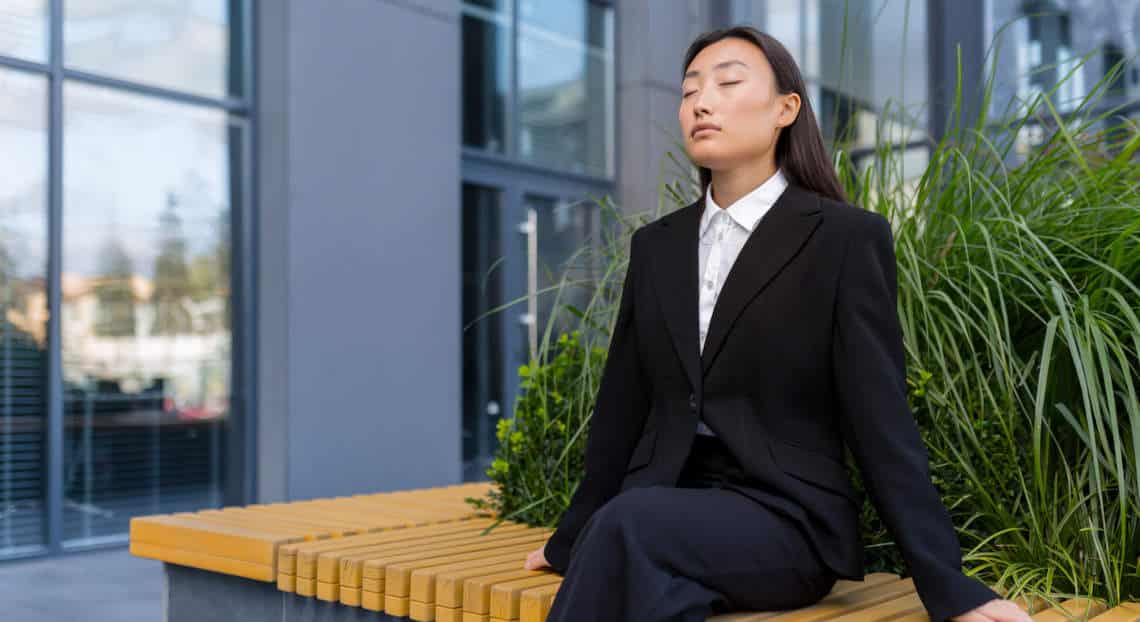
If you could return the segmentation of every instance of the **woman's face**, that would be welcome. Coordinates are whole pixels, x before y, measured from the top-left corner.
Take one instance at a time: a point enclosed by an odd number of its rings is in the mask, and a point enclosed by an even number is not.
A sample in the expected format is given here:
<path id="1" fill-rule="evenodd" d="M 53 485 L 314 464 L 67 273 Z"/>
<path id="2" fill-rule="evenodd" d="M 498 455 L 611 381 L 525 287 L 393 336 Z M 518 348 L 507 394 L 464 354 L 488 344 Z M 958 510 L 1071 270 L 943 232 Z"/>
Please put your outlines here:
<path id="1" fill-rule="evenodd" d="M 679 119 L 685 146 L 690 158 L 700 166 L 714 170 L 731 168 L 763 157 L 774 150 L 779 129 L 794 121 L 799 105 L 799 96 L 794 93 L 780 95 L 777 91 L 774 74 L 763 52 L 752 43 L 742 39 L 729 37 L 705 47 L 692 60 L 682 81 Z M 698 124 L 714 124 L 715 129 L 700 130 Z"/>

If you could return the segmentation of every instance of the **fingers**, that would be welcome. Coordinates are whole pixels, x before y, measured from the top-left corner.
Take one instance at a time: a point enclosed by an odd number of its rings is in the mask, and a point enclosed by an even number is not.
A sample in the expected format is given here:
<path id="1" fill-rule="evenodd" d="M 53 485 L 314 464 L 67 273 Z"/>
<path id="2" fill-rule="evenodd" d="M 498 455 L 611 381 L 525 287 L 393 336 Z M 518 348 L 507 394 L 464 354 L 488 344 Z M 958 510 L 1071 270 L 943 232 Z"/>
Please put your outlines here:
<path id="1" fill-rule="evenodd" d="M 993 622 L 991 618 L 981 612 L 985 607 L 980 607 L 955 617 L 951 620 L 955 622 Z"/>
<path id="2" fill-rule="evenodd" d="M 1009 600 L 992 600 L 982 607 L 983 612 L 990 617 L 998 622 L 1032 622 L 1031 616 L 1014 602 Z"/>
<path id="3" fill-rule="evenodd" d="M 530 553 L 529 554 L 524 563 L 524 569 L 529 570 L 537 570 L 549 566 L 549 565 L 544 556 L 544 552 L 541 548 Z"/>

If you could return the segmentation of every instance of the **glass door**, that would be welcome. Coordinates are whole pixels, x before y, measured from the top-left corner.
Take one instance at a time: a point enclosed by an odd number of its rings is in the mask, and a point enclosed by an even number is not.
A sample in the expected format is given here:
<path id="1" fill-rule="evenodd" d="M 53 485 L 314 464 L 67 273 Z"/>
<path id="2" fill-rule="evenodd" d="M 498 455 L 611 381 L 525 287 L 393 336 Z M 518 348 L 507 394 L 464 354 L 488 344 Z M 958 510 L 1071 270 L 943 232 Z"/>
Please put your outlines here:
<path id="1" fill-rule="evenodd" d="M 504 192 L 494 187 L 464 183 L 461 191 L 462 203 L 462 357 L 463 400 L 462 451 L 464 481 L 483 480 L 494 451 L 496 425 L 504 413 L 504 359 L 503 355 L 504 313 L 495 309 L 506 301 L 504 286 L 509 280 L 504 273 Z"/>
<path id="2" fill-rule="evenodd" d="M 559 334 L 570 331 L 576 326 L 575 317 L 565 310 L 569 305 L 579 310 L 586 308 L 592 294 L 592 284 L 596 277 L 592 253 L 583 250 L 597 231 L 598 209 L 593 203 L 536 193 L 523 193 L 520 215 L 520 231 L 525 237 L 527 258 L 526 267 L 527 311 L 520 315 L 520 323 L 526 327 L 525 348 L 520 354 L 520 364 L 536 358 L 542 342 L 548 337 L 551 344 L 557 341 Z"/>
<path id="3" fill-rule="evenodd" d="M 462 281 L 463 319 L 463 460 L 465 481 L 484 480 L 497 446 L 496 429 L 500 419 L 512 416 L 519 385 L 518 368 L 535 358 L 549 323 L 551 342 L 574 326 L 574 315 L 560 310 L 569 304 L 582 309 L 589 301 L 596 274 L 590 253 L 579 252 L 597 231 L 600 223 L 599 208 L 592 202 L 521 188 L 518 184 L 466 183 L 462 187 L 463 217 Z"/>

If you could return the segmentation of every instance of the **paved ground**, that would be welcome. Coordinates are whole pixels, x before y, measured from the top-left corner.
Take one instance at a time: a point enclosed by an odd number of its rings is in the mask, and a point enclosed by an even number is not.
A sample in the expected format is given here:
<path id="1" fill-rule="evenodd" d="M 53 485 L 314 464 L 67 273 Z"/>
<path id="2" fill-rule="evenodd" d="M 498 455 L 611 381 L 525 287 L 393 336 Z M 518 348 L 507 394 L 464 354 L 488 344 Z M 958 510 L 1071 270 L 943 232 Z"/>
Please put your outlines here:
<path id="1" fill-rule="evenodd" d="M 78 620 L 93 622 L 155 622 L 163 619 L 162 605 L 163 579 L 161 562 L 132 557 L 125 547 L 95 552 L 70 554 L 59 558 L 0 562 L 0 619 L 4 622 L 67 622 Z"/>

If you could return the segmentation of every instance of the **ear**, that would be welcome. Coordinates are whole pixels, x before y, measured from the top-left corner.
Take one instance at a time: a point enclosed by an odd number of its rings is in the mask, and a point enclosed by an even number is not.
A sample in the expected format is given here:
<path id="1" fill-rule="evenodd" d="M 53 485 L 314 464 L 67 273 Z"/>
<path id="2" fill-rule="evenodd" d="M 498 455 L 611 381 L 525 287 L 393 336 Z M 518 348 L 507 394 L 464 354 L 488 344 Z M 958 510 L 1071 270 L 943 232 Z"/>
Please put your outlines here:
<path id="1" fill-rule="evenodd" d="M 801 105 L 801 100 L 799 94 L 792 92 L 781 96 L 780 111 L 777 122 L 780 127 L 784 127 L 793 123 L 798 116 Z"/>

